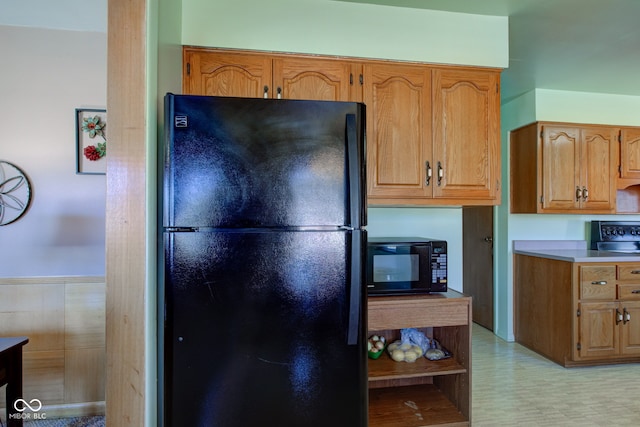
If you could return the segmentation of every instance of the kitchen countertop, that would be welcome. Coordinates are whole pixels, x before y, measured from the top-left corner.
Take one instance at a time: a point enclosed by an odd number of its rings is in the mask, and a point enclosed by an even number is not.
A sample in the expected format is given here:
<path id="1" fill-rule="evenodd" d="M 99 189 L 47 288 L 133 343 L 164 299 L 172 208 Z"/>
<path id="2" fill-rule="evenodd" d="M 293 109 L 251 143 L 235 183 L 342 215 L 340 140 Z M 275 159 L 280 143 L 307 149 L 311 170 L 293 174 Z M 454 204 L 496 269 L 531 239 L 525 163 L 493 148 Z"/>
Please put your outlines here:
<path id="1" fill-rule="evenodd" d="M 526 255 L 563 261 L 576 262 L 640 262 L 640 254 L 624 253 L 601 251 L 587 249 L 587 241 L 577 241 L 565 240 L 559 241 L 549 240 L 545 241 L 541 240 L 513 240 L 513 254 Z"/>

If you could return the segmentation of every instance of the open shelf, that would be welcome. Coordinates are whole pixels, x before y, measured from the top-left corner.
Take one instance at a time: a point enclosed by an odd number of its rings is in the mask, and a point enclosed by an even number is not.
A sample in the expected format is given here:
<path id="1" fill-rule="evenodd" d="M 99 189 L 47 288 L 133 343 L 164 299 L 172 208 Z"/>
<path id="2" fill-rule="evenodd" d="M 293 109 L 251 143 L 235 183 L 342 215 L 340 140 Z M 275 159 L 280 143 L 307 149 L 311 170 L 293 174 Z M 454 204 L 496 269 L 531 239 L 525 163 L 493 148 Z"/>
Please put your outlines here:
<path id="1" fill-rule="evenodd" d="M 369 383 L 383 380 L 412 378 L 430 376 L 454 374 L 466 373 L 468 371 L 453 357 L 436 361 L 431 361 L 422 357 L 412 363 L 393 361 L 385 350 L 385 354 L 381 355 L 379 359 L 375 360 L 369 360 Z"/>
<path id="2" fill-rule="evenodd" d="M 417 385 L 402 387 L 374 389 L 369 389 L 369 424 L 373 426 L 392 427 L 403 427 L 444 426 L 469 426 L 469 421 L 447 397 L 434 385 Z"/>
<path id="3" fill-rule="evenodd" d="M 471 298 L 450 290 L 445 294 L 396 297 L 377 297 L 368 299 L 368 311 L 369 333 L 384 336 L 389 344 L 400 337 L 403 328 L 416 328 L 430 338 L 436 339 L 452 356 L 435 362 L 422 357 L 412 363 L 393 361 L 386 350 L 377 360 L 368 360 L 369 390 L 369 427 L 379 427 L 470 426 L 471 419 Z"/>

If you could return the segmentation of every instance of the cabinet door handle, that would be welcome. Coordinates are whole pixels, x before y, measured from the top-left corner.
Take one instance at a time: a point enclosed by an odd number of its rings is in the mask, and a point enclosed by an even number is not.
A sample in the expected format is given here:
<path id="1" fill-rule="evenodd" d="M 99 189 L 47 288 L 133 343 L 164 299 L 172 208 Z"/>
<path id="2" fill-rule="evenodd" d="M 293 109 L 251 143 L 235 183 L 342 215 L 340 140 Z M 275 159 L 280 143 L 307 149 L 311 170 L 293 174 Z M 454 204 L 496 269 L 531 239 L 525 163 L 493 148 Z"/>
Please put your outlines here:
<path id="1" fill-rule="evenodd" d="M 263 88 L 263 98 L 268 98 L 268 94 L 269 88 L 266 84 Z"/>
<path id="2" fill-rule="evenodd" d="M 629 273 L 634 274 L 640 274 L 640 270 L 633 270 Z"/>
<path id="3" fill-rule="evenodd" d="M 277 89 L 277 99 L 281 99 L 282 97 L 282 89 L 283 88 L 279 87 Z"/>
<path id="4" fill-rule="evenodd" d="M 583 201 L 587 201 L 589 194 L 588 189 L 585 187 L 583 187 L 582 191 L 582 195 Z"/>
<path id="5" fill-rule="evenodd" d="M 616 325 L 617 325 L 623 320 L 623 316 L 621 312 L 617 309 L 616 310 Z"/>
<path id="6" fill-rule="evenodd" d="M 623 324 L 624 324 L 628 323 L 631 319 L 630 318 L 630 313 L 625 309 L 627 308 L 623 308 Z"/>
<path id="7" fill-rule="evenodd" d="M 592 281 L 591 284 L 594 285 L 607 285 L 608 282 L 606 281 Z"/>
<path id="8" fill-rule="evenodd" d="M 631 293 L 634 294 L 640 294 L 640 289 L 634 289 L 636 290 L 632 290 Z"/>
<path id="9" fill-rule="evenodd" d="M 444 177 L 444 172 L 440 161 L 438 161 L 437 166 L 437 177 L 438 183 L 437 181 L 438 186 L 441 186 L 443 175 Z"/>
<path id="10" fill-rule="evenodd" d="M 579 202 L 582 197 L 582 189 L 581 191 L 580 187 L 576 187 L 576 201 Z"/>
<path id="11" fill-rule="evenodd" d="M 426 161 L 425 164 L 426 177 L 425 178 L 425 185 L 429 187 L 430 183 L 432 175 L 432 169 L 429 161 Z"/>

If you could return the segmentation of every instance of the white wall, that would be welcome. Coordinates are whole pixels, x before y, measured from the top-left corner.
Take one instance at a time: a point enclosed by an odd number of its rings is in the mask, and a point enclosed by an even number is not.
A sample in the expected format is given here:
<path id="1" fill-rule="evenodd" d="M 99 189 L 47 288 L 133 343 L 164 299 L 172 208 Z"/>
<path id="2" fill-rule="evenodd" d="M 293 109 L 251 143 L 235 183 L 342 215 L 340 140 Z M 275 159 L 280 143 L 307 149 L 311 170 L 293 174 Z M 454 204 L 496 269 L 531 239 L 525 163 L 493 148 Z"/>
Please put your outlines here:
<path id="1" fill-rule="evenodd" d="M 75 108 L 106 108 L 106 33 L 84 32 L 0 25 L 0 55 L 2 62 L 0 85 L 0 158 L 16 165 L 26 172 L 32 183 L 33 198 L 30 210 L 18 221 L 0 228 L 0 277 L 50 276 L 65 275 L 105 275 L 105 176 L 75 175 Z"/>
<path id="2" fill-rule="evenodd" d="M 107 28 L 106 14 L 107 10 L 107 0 L 57 0 L 53 2 L 49 0 L 0 0 L 0 25 L 19 26 L 29 27 L 105 33 Z"/>

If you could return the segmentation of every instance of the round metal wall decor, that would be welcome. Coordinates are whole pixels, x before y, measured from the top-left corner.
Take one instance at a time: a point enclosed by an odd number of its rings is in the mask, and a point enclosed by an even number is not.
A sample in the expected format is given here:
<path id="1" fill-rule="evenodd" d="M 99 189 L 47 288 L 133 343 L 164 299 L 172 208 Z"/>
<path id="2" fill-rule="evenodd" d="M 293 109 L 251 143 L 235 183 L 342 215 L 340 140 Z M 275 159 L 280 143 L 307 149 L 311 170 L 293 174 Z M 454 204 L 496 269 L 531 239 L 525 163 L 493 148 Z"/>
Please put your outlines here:
<path id="1" fill-rule="evenodd" d="M 32 194 L 31 185 L 25 173 L 19 168 L 11 163 L 0 160 L 0 226 L 8 225 L 16 221 L 25 214 L 30 205 Z"/>

